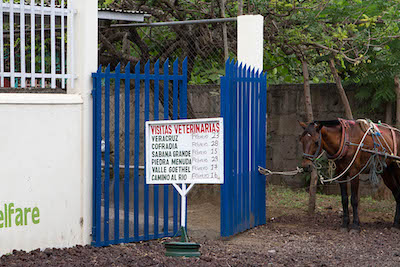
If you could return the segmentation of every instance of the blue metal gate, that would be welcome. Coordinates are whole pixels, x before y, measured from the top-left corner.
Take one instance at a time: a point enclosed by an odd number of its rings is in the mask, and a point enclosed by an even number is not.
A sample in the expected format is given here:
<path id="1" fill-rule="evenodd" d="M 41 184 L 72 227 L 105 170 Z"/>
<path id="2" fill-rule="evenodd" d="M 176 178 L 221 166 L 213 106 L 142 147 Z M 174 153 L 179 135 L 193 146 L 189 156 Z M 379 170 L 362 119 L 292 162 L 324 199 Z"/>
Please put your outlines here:
<path id="1" fill-rule="evenodd" d="M 176 119 L 187 118 L 187 60 L 184 59 L 180 73 L 177 59 L 173 64 L 173 72 L 169 74 L 169 64 L 168 60 L 164 63 L 161 74 L 159 60 L 155 64 L 150 72 L 150 62 L 145 63 L 143 74 L 139 61 L 131 74 L 129 62 L 122 73 L 119 64 L 112 73 L 109 65 L 103 73 L 101 65 L 97 72 L 92 74 L 93 80 L 93 112 L 94 116 L 93 133 L 93 153 L 94 157 L 93 172 L 93 240 L 92 244 L 97 246 L 153 239 L 175 235 L 179 228 L 179 202 L 178 195 L 171 185 L 146 185 L 144 167 L 145 163 L 144 128 L 145 121 L 152 120 L 159 120 L 159 117 Z M 173 110 L 168 110 L 171 105 Z"/>
<path id="2" fill-rule="evenodd" d="M 240 64 L 227 60 L 225 67 L 225 76 L 221 78 L 221 115 L 224 119 L 225 163 L 225 181 L 221 189 L 221 236 L 226 237 L 262 224 L 266 223 L 265 177 L 258 173 L 258 166 L 265 166 L 266 156 L 266 73 L 256 72 L 245 65 Z"/>

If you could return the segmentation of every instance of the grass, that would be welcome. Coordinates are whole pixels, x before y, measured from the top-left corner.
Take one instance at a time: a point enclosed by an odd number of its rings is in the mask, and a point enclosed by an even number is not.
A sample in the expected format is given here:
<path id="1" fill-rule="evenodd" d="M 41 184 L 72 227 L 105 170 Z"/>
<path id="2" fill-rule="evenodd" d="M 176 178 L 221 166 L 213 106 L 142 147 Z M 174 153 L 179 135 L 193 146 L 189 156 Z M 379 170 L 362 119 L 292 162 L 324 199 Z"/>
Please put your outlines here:
<path id="1" fill-rule="evenodd" d="M 375 200 L 370 196 L 366 197 L 361 199 L 362 203 L 366 202 L 365 203 L 364 208 L 365 211 L 370 212 L 380 212 L 391 213 L 394 211 L 395 207 L 395 201 L 393 200 Z"/>
<path id="2" fill-rule="evenodd" d="M 289 188 L 283 186 L 273 185 L 268 185 L 267 190 L 267 205 L 272 207 L 273 206 L 281 210 L 287 210 L 298 209 L 302 210 L 307 211 L 309 194 L 305 189 L 297 189 L 293 190 Z M 322 209 L 326 208 L 330 206 L 336 206 L 340 204 L 340 197 L 335 195 L 326 195 L 317 193 L 316 209 Z"/>
<path id="3" fill-rule="evenodd" d="M 302 212 L 307 212 L 308 206 L 309 193 L 304 189 L 297 189 L 293 190 L 284 186 L 272 185 L 271 184 L 267 186 L 267 207 L 271 216 L 275 217 L 286 214 L 292 214 Z M 375 200 L 370 197 L 364 197 L 360 199 L 360 216 L 367 217 L 382 216 L 380 215 L 391 216 L 394 214 L 395 204 L 395 200 Z M 316 200 L 316 211 L 322 213 L 330 211 L 342 211 L 341 197 L 337 195 L 328 195 L 317 193 Z M 350 198 L 349 200 L 349 207 L 351 212 Z"/>

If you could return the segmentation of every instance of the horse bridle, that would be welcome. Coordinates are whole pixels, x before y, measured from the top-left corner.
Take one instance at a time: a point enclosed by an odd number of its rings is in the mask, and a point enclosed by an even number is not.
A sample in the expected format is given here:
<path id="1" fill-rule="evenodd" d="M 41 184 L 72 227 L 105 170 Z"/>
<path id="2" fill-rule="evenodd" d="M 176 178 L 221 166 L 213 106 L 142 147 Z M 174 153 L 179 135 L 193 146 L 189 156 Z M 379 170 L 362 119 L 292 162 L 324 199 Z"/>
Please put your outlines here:
<path id="1" fill-rule="evenodd" d="M 319 156 L 322 152 L 321 153 L 322 147 L 322 135 L 320 130 L 319 134 L 318 143 L 318 147 L 316 151 L 312 156 L 312 154 L 308 154 L 303 152 L 303 158 L 307 159 L 311 161 L 313 161 L 319 157 Z"/>

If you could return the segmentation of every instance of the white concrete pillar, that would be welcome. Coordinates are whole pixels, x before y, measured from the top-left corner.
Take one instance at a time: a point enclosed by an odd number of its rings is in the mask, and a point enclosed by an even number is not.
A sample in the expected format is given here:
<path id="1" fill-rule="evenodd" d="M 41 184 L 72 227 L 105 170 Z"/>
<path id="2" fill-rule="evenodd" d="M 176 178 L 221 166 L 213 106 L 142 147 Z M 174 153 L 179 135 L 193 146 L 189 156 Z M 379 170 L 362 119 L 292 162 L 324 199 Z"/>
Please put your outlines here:
<path id="1" fill-rule="evenodd" d="M 238 62 L 246 65 L 261 71 L 263 70 L 263 16 L 259 15 L 246 15 L 242 16 L 238 16 L 237 25 L 237 42 Z M 250 167 L 252 160 L 252 151 L 250 145 L 249 154 L 249 175 L 250 173 Z M 252 120 L 251 116 L 251 112 L 252 107 L 250 102 L 249 109 L 249 123 L 251 126 Z M 251 143 L 252 129 L 253 128 L 249 127 L 249 146 Z M 250 95 L 252 89 L 250 87 Z M 249 184 L 249 188 L 251 188 L 251 184 Z M 251 183 L 251 180 L 248 181 Z"/>
<path id="2" fill-rule="evenodd" d="M 91 73 L 96 71 L 98 67 L 98 0 L 71 0 L 71 7 L 77 11 L 73 21 L 73 36 L 74 42 L 73 53 L 74 61 L 73 70 L 77 78 L 74 82 L 74 88 L 68 87 L 67 94 L 80 94 L 83 100 L 82 113 L 82 139 L 81 154 L 83 160 L 81 174 L 81 201 L 82 205 L 81 209 L 82 215 L 81 221 L 82 233 L 82 244 L 90 244 L 92 240 L 91 238 L 92 218 L 92 192 L 93 188 L 92 181 L 92 122 L 93 118 L 92 107 L 92 99 L 91 92 L 93 87 L 92 82 Z M 71 73 L 72 65 L 68 63 L 69 72 Z M 68 51 L 70 56 L 71 51 Z"/>
<path id="3" fill-rule="evenodd" d="M 248 66 L 252 66 L 260 70 L 264 69 L 263 68 L 263 16 L 259 15 L 245 15 L 237 17 L 237 42 L 238 62 L 244 63 Z"/>

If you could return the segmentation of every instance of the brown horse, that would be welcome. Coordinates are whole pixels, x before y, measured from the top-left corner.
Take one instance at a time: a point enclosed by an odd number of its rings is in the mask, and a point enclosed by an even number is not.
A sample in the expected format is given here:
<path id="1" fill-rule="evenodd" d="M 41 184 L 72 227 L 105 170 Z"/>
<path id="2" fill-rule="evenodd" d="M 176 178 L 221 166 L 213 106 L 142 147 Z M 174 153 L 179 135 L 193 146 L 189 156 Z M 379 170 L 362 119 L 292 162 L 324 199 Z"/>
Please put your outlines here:
<path id="1" fill-rule="evenodd" d="M 343 211 L 343 220 L 342 229 L 348 229 L 350 218 L 349 220 L 347 182 L 351 182 L 351 203 L 353 210 L 353 222 L 350 228 L 359 231 L 360 225 L 358 213 L 358 202 L 359 174 L 364 173 L 368 173 L 371 169 L 371 157 L 380 162 L 382 169 L 380 174 L 385 184 L 392 192 L 396 201 L 396 209 L 393 227 L 400 230 L 400 164 L 396 157 L 399 150 L 400 138 L 400 131 L 386 124 L 374 124 L 371 128 L 364 122 L 339 119 L 331 121 L 317 121 L 307 124 L 299 122 L 304 130 L 300 138 L 303 148 L 303 159 L 302 166 L 305 170 L 309 170 L 312 166 L 316 158 L 325 150 L 328 158 L 336 163 L 336 177 L 339 177 L 336 181 L 340 183 Z"/>

